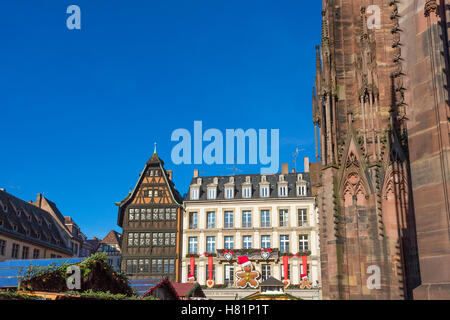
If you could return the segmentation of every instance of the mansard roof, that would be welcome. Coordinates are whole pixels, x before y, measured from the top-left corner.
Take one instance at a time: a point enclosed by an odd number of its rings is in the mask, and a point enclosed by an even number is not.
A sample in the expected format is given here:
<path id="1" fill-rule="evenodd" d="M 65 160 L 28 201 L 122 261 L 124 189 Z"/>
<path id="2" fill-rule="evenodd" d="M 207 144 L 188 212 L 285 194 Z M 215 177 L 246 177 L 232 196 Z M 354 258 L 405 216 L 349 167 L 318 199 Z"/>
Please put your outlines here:
<path id="1" fill-rule="evenodd" d="M 24 201 L 0 189 L 0 220 L 3 224 L 0 224 L 0 234 L 5 234 L 17 239 L 53 249 L 60 252 L 71 254 L 71 249 L 67 247 L 64 240 L 59 232 L 57 220 L 48 212 L 36 206 L 30 202 Z M 18 228 L 15 230 L 14 226 Z"/>
<path id="2" fill-rule="evenodd" d="M 120 203 L 116 203 L 119 207 L 118 222 L 117 222 L 120 227 L 122 227 L 123 218 L 124 214 L 124 209 L 135 196 L 139 188 L 138 188 L 145 176 L 145 174 L 150 167 L 157 168 L 161 169 L 162 175 L 167 184 L 169 188 L 168 188 L 175 203 L 182 207 L 183 198 L 175 187 L 175 185 L 172 180 L 168 178 L 168 174 L 164 168 L 164 163 L 162 159 L 161 160 L 155 151 L 147 162 L 144 168 L 140 173 L 139 178 L 133 189 Z"/>
<path id="3" fill-rule="evenodd" d="M 191 180 L 191 186 L 197 184 L 197 178 L 201 179 L 200 191 L 198 199 L 191 199 L 191 195 L 189 192 L 185 201 L 196 201 L 207 200 L 207 190 L 209 184 L 213 183 L 213 182 L 216 177 L 218 181 L 216 198 L 213 200 L 225 200 L 248 199 L 243 197 L 242 185 L 246 182 L 246 177 L 250 177 L 250 181 L 252 190 L 250 199 L 261 199 L 259 186 L 262 181 L 262 176 L 266 176 L 266 181 L 270 187 L 270 191 L 269 196 L 263 199 L 270 198 L 302 198 L 297 195 L 296 186 L 298 179 L 298 175 L 301 174 L 303 179 L 307 184 L 307 197 L 311 197 L 310 178 L 309 172 L 294 172 L 296 173 L 283 174 L 279 173 L 275 174 L 247 174 L 227 176 L 221 176 L 195 177 Z M 234 195 L 233 199 L 225 199 L 225 185 L 230 181 L 230 177 L 234 177 Z M 278 184 L 280 182 L 280 176 L 284 176 L 284 180 L 288 185 L 288 193 L 287 197 L 281 197 L 278 193 Z"/>

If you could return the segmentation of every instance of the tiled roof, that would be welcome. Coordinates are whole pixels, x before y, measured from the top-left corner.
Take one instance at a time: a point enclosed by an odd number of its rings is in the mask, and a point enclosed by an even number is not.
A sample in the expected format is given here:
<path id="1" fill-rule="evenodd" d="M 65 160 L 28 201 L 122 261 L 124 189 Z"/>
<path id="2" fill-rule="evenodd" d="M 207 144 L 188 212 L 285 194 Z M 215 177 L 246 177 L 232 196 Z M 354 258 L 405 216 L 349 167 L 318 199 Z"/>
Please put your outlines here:
<path id="1" fill-rule="evenodd" d="M 104 239 L 101 240 L 101 243 L 113 244 L 117 244 L 120 245 L 121 243 L 121 234 L 115 231 L 116 230 L 111 230 Z"/>
<path id="2" fill-rule="evenodd" d="M 207 200 L 207 191 L 208 185 L 213 183 L 216 177 L 218 182 L 217 189 L 216 200 L 229 200 L 225 198 L 225 184 L 230 183 L 230 177 L 234 177 L 234 195 L 233 199 L 244 199 L 242 191 L 242 184 L 246 182 L 246 177 L 249 177 L 252 189 L 251 195 L 251 199 L 260 198 L 260 191 L 259 184 L 262 180 L 262 176 L 265 176 L 270 188 L 269 198 L 287 198 L 285 197 L 279 197 L 278 192 L 278 185 L 280 174 L 246 174 L 242 175 L 222 176 L 194 177 L 191 181 L 191 185 L 195 185 L 199 177 L 201 179 L 200 192 L 198 200 Z M 302 178 L 307 184 L 307 196 L 311 196 L 310 179 L 309 173 L 302 173 L 299 172 L 295 173 L 284 174 L 284 181 L 288 181 L 288 198 L 298 198 L 296 188 L 296 183 L 300 174 Z M 188 201 L 196 201 L 190 198 L 191 194 L 189 192 L 186 199 Z"/>
<path id="3" fill-rule="evenodd" d="M 194 283 L 172 283 L 173 286 L 177 292 L 178 296 L 181 297 L 185 297 L 193 290 L 195 286 L 198 286 L 198 284 Z"/>
<path id="4" fill-rule="evenodd" d="M 0 234 L 4 233 L 16 238 L 43 246 L 49 247 L 57 251 L 71 253 L 70 248 L 67 248 L 63 239 L 58 231 L 59 227 L 55 219 L 50 213 L 16 197 L 4 191 L 0 190 Z"/>

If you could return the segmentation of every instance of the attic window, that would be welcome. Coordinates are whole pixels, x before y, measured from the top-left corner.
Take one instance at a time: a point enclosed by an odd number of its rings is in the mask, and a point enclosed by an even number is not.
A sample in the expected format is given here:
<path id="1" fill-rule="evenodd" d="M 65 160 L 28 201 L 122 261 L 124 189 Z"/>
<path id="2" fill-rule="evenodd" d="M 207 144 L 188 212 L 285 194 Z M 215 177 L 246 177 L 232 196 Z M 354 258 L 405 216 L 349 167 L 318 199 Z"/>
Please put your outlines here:
<path id="1" fill-rule="evenodd" d="M 42 225 L 42 219 L 40 218 L 38 218 L 38 224 L 41 225 Z"/>
<path id="2" fill-rule="evenodd" d="M 262 177 L 261 175 L 261 180 L 262 182 L 266 182 L 266 177 L 264 174 Z"/>
<path id="3" fill-rule="evenodd" d="M 200 185 L 202 184 L 202 178 L 197 178 L 197 184 Z"/>
<path id="4" fill-rule="evenodd" d="M 150 176 L 153 176 L 153 170 L 150 170 L 149 173 Z"/>
<path id="5" fill-rule="evenodd" d="M 251 182 L 250 177 L 251 176 L 246 176 L 246 181 L 245 179 L 246 183 L 250 183 Z"/>
<path id="6" fill-rule="evenodd" d="M 299 175 L 298 173 L 297 180 L 303 180 L 303 175 L 301 172 Z"/>
<path id="7" fill-rule="evenodd" d="M 13 231 L 17 231 L 18 229 L 18 227 L 15 223 L 13 226 Z"/>
<path id="8" fill-rule="evenodd" d="M 284 181 L 284 175 L 280 175 L 279 177 L 279 181 Z"/>
<path id="9" fill-rule="evenodd" d="M 5 213 L 7 213 L 8 209 L 5 203 L 3 203 L 0 199 L 0 206 Z"/>
<path id="10" fill-rule="evenodd" d="M 3 220 L 0 220 L 0 227 L 3 227 Z"/>
<path id="11" fill-rule="evenodd" d="M 156 177 L 159 176 L 159 170 L 155 170 L 154 173 L 154 174 Z"/>
<path id="12" fill-rule="evenodd" d="M 213 182 L 214 184 L 218 184 L 218 178 L 216 177 L 214 177 Z"/>
<path id="13" fill-rule="evenodd" d="M 234 177 L 231 176 L 229 180 L 230 183 L 234 183 Z"/>
<path id="14" fill-rule="evenodd" d="M 39 240 L 41 237 L 41 233 L 37 232 L 36 236 Z"/>

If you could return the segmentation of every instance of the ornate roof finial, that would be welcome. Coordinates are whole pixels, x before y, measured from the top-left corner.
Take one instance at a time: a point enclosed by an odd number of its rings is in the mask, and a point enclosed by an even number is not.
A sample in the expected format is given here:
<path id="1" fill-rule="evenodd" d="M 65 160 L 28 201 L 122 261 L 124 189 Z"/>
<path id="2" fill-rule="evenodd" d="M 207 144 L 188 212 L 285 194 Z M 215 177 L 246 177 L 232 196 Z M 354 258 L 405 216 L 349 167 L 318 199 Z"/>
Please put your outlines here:
<path id="1" fill-rule="evenodd" d="M 156 154 L 156 148 L 157 144 L 158 143 L 154 142 L 154 154 Z"/>

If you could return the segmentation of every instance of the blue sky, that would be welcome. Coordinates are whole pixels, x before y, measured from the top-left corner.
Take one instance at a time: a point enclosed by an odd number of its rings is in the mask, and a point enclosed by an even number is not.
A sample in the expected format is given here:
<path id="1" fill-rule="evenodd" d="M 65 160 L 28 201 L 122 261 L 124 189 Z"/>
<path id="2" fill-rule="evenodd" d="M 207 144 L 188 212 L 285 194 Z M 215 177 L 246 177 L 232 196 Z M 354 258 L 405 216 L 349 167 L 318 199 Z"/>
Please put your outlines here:
<path id="1" fill-rule="evenodd" d="M 174 182 L 182 194 L 187 192 L 194 168 L 200 169 L 200 175 L 232 175 L 231 165 L 173 165 L 170 154 L 176 143 L 169 140 L 176 128 L 185 128 L 192 132 L 194 120 L 202 120 L 204 129 L 280 129 L 280 162 L 288 162 L 293 167 L 293 153 L 297 147 L 301 149 L 297 169 L 303 171 L 303 156 L 314 158 L 314 133 L 311 118 L 311 98 L 314 79 L 315 47 L 320 41 L 321 3 L 295 0 L 244 0 L 141 1 L 59 0 L 13 0 L 0 3 L 0 122 L 0 186 L 21 199 L 34 200 L 38 192 L 44 192 L 46 197 L 55 202 L 64 215 L 73 217 L 88 237 L 104 237 L 110 229 L 121 230 L 117 225 L 117 207 L 113 204 L 122 200 L 137 181 L 138 175 L 153 151 L 153 143 L 157 142 L 158 155 L 165 161 L 166 169 L 174 169 Z M 66 7 L 76 3 L 81 9 L 81 30 L 68 30 L 66 26 Z M 259 173 L 260 165 L 240 165 L 238 173 Z"/>

